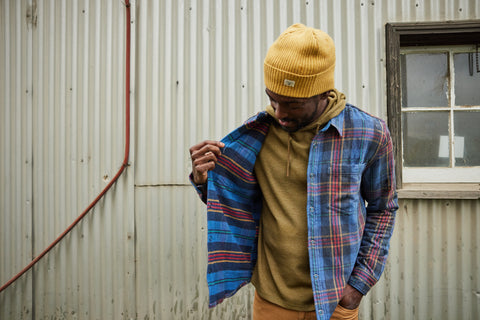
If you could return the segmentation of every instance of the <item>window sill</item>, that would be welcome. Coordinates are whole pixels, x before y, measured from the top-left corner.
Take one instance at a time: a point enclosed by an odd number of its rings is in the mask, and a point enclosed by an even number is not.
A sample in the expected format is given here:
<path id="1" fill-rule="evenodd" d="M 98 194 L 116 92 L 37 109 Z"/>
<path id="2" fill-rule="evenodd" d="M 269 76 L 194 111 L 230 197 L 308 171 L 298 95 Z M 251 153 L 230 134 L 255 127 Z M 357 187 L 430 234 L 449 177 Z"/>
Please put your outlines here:
<path id="1" fill-rule="evenodd" d="M 399 200 L 400 199 L 480 199 L 480 183 L 427 183 L 423 184 L 417 183 L 404 183 L 401 189 L 397 190 Z"/>

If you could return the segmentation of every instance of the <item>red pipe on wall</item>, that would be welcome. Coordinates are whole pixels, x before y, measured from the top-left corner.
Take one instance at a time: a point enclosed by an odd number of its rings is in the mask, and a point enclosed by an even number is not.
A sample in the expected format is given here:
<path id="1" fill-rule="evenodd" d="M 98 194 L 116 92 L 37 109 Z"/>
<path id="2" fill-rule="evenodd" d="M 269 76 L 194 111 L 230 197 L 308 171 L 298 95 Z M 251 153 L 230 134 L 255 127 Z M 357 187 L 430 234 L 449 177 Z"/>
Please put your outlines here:
<path id="1" fill-rule="evenodd" d="M 125 0 L 126 10 L 126 42 L 125 81 L 125 110 L 126 114 L 125 133 L 125 153 L 123 162 L 121 167 L 115 176 L 105 188 L 100 193 L 95 199 L 69 227 L 59 236 L 42 252 L 35 258 L 21 271 L 0 288 L 0 292 L 2 292 L 36 264 L 40 260 L 68 234 L 87 214 L 107 192 L 118 179 L 128 165 L 130 141 L 130 33 L 131 29 L 130 12 L 130 5 L 129 0 Z"/>

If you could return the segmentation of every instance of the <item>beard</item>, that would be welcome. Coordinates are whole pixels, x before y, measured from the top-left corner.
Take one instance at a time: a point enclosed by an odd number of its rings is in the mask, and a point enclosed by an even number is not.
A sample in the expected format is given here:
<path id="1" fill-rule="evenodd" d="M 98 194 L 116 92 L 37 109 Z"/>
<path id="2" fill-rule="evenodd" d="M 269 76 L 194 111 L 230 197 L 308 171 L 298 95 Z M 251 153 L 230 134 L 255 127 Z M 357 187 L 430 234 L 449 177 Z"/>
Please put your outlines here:
<path id="1" fill-rule="evenodd" d="M 305 127 L 310 124 L 314 121 L 319 117 L 317 114 L 318 106 L 316 106 L 315 110 L 310 114 L 301 118 L 294 119 L 292 118 L 283 118 L 278 120 L 278 122 L 281 128 L 286 131 L 290 133 L 296 132 L 297 131 Z M 282 122 L 288 122 L 289 124 L 288 126 L 284 125 L 282 125 Z"/>

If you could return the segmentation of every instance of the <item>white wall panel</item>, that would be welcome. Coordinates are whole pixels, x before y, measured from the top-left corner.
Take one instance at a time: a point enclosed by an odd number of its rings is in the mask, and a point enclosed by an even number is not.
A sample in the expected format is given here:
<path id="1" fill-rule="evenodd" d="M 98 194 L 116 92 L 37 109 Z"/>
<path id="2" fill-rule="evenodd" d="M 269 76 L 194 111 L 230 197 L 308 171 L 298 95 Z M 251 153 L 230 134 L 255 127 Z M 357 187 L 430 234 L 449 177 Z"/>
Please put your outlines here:
<path id="1" fill-rule="evenodd" d="M 338 88 L 345 92 L 350 102 L 380 117 L 386 118 L 385 75 L 385 40 L 384 27 L 386 22 L 431 21 L 454 19 L 474 19 L 480 17 L 480 6 L 473 1 L 458 3 L 447 1 L 272 1 L 190 1 L 153 3 L 148 1 L 138 1 L 139 23 L 139 60 L 141 68 L 138 73 L 139 93 L 137 135 L 136 199 L 143 199 L 155 193 L 167 193 L 168 188 L 189 187 L 186 177 L 190 169 L 188 147 L 204 139 L 219 139 L 254 113 L 263 109 L 267 101 L 264 93 L 263 76 L 263 59 L 267 49 L 281 31 L 294 22 L 302 22 L 327 31 L 335 40 L 337 51 L 336 83 Z M 392 244 L 392 258 L 381 281 L 365 299 L 361 312 L 364 318 L 384 319 L 427 318 L 445 318 L 449 315 L 424 305 L 435 300 L 450 301 L 446 290 L 441 294 L 428 291 L 433 298 L 413 297 L 418 290 L 411 279 L 405 285 L 402 279 L 415 277 L 428 275 L 423 281 L 431 287 L 437 286 L 450 287 L 441 274 L 430 275 L 427 271 L 432 264 L 430 259 L 437 261 L 445 258 L 442 250 L 433 252 L 412 271 L 408 264 L 398 264 L 400 252 L 399 236 L 409 240 L 417 234 L 416 226 L 404 219 L 404 207 L 399 212 L 398 229 Z M 196 302 L 207 304 L 204 259 L 186 260 L 200 264 L 189 273 L 166 273 L 173 287 L 196 283 L 200 298 L 192 298 L 188 290 L 177 299 L 184 297 L 183 308 L 171 317 L 181 319 L 196 318 L 189 313 Z M 225 318 L 234 319 L 232 313 L 248 318 L 249 312 L 241 302 L 251 300 L 251 288 L 245 288 L 233 299 L 229 300 L 212 310 Z M 153 315 L 152 305 L 167 304 L 162 310 L 168 310 L 170 285 L 147 281 L 156 285 L 158 292 L 151 291 L 149 297 L 139 309 L 139 315 Z M 156 204 L 159 216 L 169 216 L 176 207 L 181 214 L 185 207 L 182 199 L 172 210 L 169 196 L 157 195 L 164 200 Z M 447 306 L 451 313 L 473 319 L 478 312 L 474 306 L 477 297 L 473 295 L 467 298 L 469 307 L 462 310 L 451 304 Z M 418 215 L 435 215 L 439 205 L 436 201 L 419 201 Z M 478 261 L 469 260 L 463 270 L 464 276 L 479 280 L 474 271 L 478 266 Z M 189 200 L 196 202 L 196 215 L 204 213 L 205 209 L 195 195 L 179 192 Z M 164 232 L 153 242 L 173 246 L 170 233 Z M 181 233 L 185 226 L 166 217 L 162 222 L 169 221 L 173 233 Z M 475 218 L 478 201 L 463 209 L 471 220 Z M 457 224 L 455 211 L 444 212 L 444 219 L 449 219 L 451 227 Z M 151 200 L 136 201 L 136 212 L 150 212 L 156 209 L 140 208 Z M 419 258 L 412 244 L 403 255 L 408 255 L 406 260 Z M 215 318 L 216 313 L 211 314 L 199 308 L 197 318 Z M 205 253 L 205 234 L 198 241 L 196 250 Z M 426 239 L 429 247 L 443 236 L 437 232 L 434 237 Z M 197 220 L 195 230 L 204 233 L 205 223 Z M 478 239 L 468 239 L 469 246 L 478 246 Z M 181 267 L 175 256 L 169 263 Z M 148 255 L 160 257 L 153 249 Z M 184 113 L 183 120 L 179 122 L 180 111 Z M 138 264 L 138 270 L 150 267 Z M 164 277 L 161 272 L 151 277 Z M 149 235 L 145 235 L 144 243 L 148 243 Z M 143 245 L 138 241 L 137 252 Z M 177 195 L 172 194 L 171 199 L 176 199 Z M 403 289 L 401 297 L 397 291 Z"/>
<path id="2" fill-rule="evenodd" d="M 207 241 L 206 218 L 203 203 L 188 200 L 196 197 L 195 191 L 188 186 L 137 187 L 135 193 L 137 232 L 136 240 L 137 292 L 141 292 L 137 300 L 137 319 L 232 319 L 249 319 L 251 312 L 251 300 L 253 296 L 248 288 L 242 289 L 238 295 L 225 304 L 213 309 L 208 309 L 208 291 L 206 283 L 207 253 L 205 249 Z"/>
<path id="3" fill-rule="evenodd" d="M 367 296 L 362 304 L 361 313 L 366 319 L 478 319 L 480 312 L 480 275 L 478 271 L 480 267 L 480 239 L 478 235 L 480 230 L 480 200 L 402 200 L 400 204 L 400 209 L 397 215 L 396 227 L 391 245 L 391 253 L 382 279 Z"/>
<path id="4" fill-rule="evenodd" d="M 0 280 L 2 284 L 7 281 L 30 261 L 33 253 L 32 247 L 33 235 L 32 229 L 33 197 L 31 182 L 33 165 L 32 150 L 32 77 L 31 73 L 32 63 L 31 47 L 32 31 L 30 21 L 25 23 L 25 15 L 28 10 L 29 4 L 25 2 L 0 1 L 0 138 L 0 229 Z M 32 313 L 32 275 L 28 274 L 20 280 L 8 294 L 0 293 L 0 318 L 6 318 L 2 312 L 6 311 L 14 318 L 29 318 Z"/>
<path id="5" fill-rule="evenodd" d="M 266 105 L 263 80 L 263 59 L 268 48 L 280 33 L 292 23 L 301 22 L 328 32 L 335 41 L 337 52 L 336 84 L 350 102 L 375 115 L 386 118 L 385 53 L 384 27 L 387 22 L 434 21 L 480 19 L 480 3 L 475 0 L 360 1 L 346 0 L 159 0 L 137 0 L 132 7 L 132 148 L 129 168 L 97 207 L 50 253 L 32 270 L 0 295 L 0 319 L 250 319 L 252 294 L 250 285 L 214 309 L 207 308 L 206 267 L 206 210 L 188 183 L 190 167 L 188 147 L 204 139 L 219 139 Z M 77 217 L 112 178 L 122 163 L 124 149 L 124 84 L 125 8 L 122 1 L 0 0 L 0 283 L 4 283 L 40 252 Z M 479 201 L 408 200 L 401 203 L 389 261 L 384 276 L 364 300 L 361 309 L 362 319 L 478 319 L 480 311 Z"/>
<path id="6" fill-rule="evenodd" d="M 121 2 L 109 1 L 0 1 L 2 49 L 0 66 L 1 70 L 1 178 L 1 254 L 0 280 L 3 285 L 41 252 L 74 221 L 113 177 L 122 164 L 125 138 L 125 7 Z M 133 186 L 134 168 L 130 167 L 96 208 L 55 248 L 19 280 L 0 294 L 0 319 L 15 319 L 74 318 L 79 319 L 119 319 L 135 316 L 134 266 L 134 235 Z"/>
<path id="7" fill-rule="evenodd" d="M 263 60 L 268 47 L 285 28 L 298 21 L 324 30 L 335 40 L 337 54 L 336 87 L 345 93 L 349 102 L 375 115 L 386 118 L 385 55 L 384 27 L 387 22 L 435 21 L 473 19 L 480 18 L 480 5 L 475 1 L 297 1 L 290 0 L 238 1 L 203 0 L 195 1 L 138 1 L 139 29 L 138 38 L 138 85 L 141 93 L 137 96 L 139 108 L 139 127 L 137 139 L 146 143 L 138 143 L 137 160 L 139 164 L 135 180 L 138 185 L 186 184 L 185 167 L 189 166 L 187 149 L 195 143 L 205 139 L 219 139 L 250 116 L 263 109 L 267 103 L 263 81 Z"/>

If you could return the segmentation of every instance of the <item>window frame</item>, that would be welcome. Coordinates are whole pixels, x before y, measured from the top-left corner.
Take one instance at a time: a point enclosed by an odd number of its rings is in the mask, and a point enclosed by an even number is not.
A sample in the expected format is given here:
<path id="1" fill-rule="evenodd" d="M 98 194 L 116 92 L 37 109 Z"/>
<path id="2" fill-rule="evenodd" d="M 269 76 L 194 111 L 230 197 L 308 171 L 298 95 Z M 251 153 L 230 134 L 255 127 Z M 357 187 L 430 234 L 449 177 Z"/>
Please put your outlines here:
<path id="1" fill-rule="evenodd" d="M 387 23 L 385 26 L 386 50 L 387 118 L 388 125 L 392 136 L 395 159 L 396 181 L 399 197 L 404 198 L 463 198 L 476 199 L 480 198 L 480 183 L 404 183 L 403 178 L 402 147 L 401 96 L 400 48 L 412 46 L 441 46 L 478 44 L 480 37 L 480 20 L 465 20 L 463 21 L 425 22 L 403 23 Z"/>

